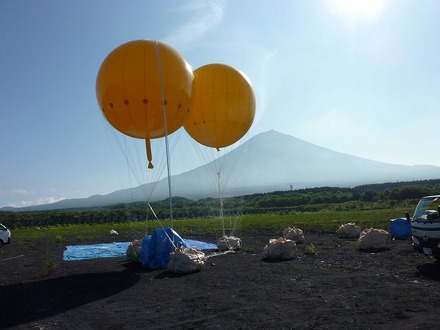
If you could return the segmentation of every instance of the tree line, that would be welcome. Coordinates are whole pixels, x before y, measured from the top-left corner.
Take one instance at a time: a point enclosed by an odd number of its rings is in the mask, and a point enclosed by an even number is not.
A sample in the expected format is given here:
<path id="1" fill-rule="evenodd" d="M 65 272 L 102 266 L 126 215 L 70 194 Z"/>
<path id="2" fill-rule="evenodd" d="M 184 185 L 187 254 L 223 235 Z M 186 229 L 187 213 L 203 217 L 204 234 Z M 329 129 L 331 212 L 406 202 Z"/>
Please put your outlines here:
<path id="1" fill-rule="evenodd" d="M 351 188 L 335 187 L 322 187 L 260 193 L 236 197 L 228 197 L 223 200 L 223 215 L 230 216 L 248 214 L 286 213 L 298 212 L 341 211 L 373 209 L 382 209 L 405 208 L 412 212 L 421 196 L 440 194 L 440 179 L 405 182 L 400 182 L 364 185 Z M 0 211 L 0 222 L 12 228 L 27 226 L 44 226 L 70 224 L 81 224 L 112 223 L 130 221 L 143 221 L 157 218 L 161 220 L 170 218 L 169 198 L 164 200 L 150 203 L 144 202 L 123 203 L 99 208 L 75 209 L 64 209 L 49 211 L 24 211 L 18 212 Z M 173 197 L 173 219 L 205 217 L 215 217 L 220 215 L 220 199 L 211 197 L 197 200 L 192 200 L 180 197 Z"/>

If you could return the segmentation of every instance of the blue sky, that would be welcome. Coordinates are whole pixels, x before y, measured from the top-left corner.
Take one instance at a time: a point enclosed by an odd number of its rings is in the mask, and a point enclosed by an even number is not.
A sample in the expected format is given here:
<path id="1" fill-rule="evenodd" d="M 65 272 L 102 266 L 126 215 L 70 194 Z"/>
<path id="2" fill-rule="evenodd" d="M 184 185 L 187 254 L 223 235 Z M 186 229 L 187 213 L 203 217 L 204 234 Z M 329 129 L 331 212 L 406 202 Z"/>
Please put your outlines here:
<path id="1" fill-rule="evenodd" d="M 103 60 L 114 48 L 130 40 L 145 39 L 159 40 L 175 48 L 194 69 L 209 63 L 226 63 L 246 73 L 253 85 L 257 102 L 255 123 L 243 140 L 259 133 L 273 129 L 333 150 L 370 159 L 397 164 L 428 164 L 440 166 L 440 154 L 437 150 L 437 114 L 440 107 L 440 51 L 438 39 L 440 32 L 440 3 L 435 0 L 312 0 L 260 1 L 256 0 L 204 1 L 171 0 L 157 1 L 94 0 L 90 1 L 45 0 L 41 1 L 3 0 L 0 5 L 0 205 L 24 206 L 106 193 L 165 175 L 164 171 L 136 181 L 126 160 L 133 155 L 121 151 L 129 141 L 120 136 L 107 124 L 98 107 L 95 92 L 96 74 Z M 172 174 L 188 170 L 204 161 L 189 156 L 188 139 L 180 130 L 173 138 Z M 164 150 L 163 143 L 158 141 L 156 158 Z"/>

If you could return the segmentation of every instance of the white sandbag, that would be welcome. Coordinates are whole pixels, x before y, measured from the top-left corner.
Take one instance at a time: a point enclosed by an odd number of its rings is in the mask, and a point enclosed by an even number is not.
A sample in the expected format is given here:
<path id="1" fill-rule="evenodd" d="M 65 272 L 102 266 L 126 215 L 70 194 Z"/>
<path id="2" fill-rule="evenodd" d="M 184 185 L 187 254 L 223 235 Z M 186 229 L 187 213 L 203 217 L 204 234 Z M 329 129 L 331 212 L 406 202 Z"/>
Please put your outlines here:
<path id="1" fill-rule="evenodd" d="M 233 250 L 233 251 L 237 250 L 241 248 L 241 239 L 233 236 L 224 236 L 219 239 L 217 246 L 220 251 L 224 251 Z"/>
<path id="2" fill-rule="evenodd" d="M 352 222 L 341 225 L 337 230 L 336 233 L 339 237 L 350 238 L 357 238 L 359 237 L 361 232 L 361 228 L 357 226 L 356 225 L 356 224 Z"/>
<path id="3" fill-rule="evenodd" d="M 288 239 L 295 241 L 295 243 L 304 243 L 304 237 L 303 230 L 293 227 L 287 227 L 283 232 L 283 238 Z"/>
<path id="4" fill-rule="evenodd" d="M 205 254 L 201 251 L 197 249 L 191 248 L 177 248 L 174 252 L 170 253 L 170 260 L 167 267 L 168 271 L 175 273 L 184 274 L 192 273 L 198 271 L 200 271 L 205 259 Z"/>
<path id="5" fill-rule="evenodd" d="M 388 248 L 390 244 L 391 240 L 391 235 L 386 231 L 382 229 L 378 229 L 370 228 L 371 229 L 366 229 L 362 231 L 358 240 L 358 248 L 363 250 L 376 249 L 381 249 Z"/>
<path id="6" fill-rule="evenodd" d="M 141 241 L 139 240 L 133 240 L 128 246 L 126 252 L 126 256 L 131 259 L 138 260 L 141 254 Z"/>
<path id="7" fill-rule="evenodd" d="M 268 244 L 264 247 L 263 254 L 265 258 L 270 259 L 294 259 L 297 249 L 295 241 L 287 239 L 281 237 L 277 239 L 271 239 Z"/>

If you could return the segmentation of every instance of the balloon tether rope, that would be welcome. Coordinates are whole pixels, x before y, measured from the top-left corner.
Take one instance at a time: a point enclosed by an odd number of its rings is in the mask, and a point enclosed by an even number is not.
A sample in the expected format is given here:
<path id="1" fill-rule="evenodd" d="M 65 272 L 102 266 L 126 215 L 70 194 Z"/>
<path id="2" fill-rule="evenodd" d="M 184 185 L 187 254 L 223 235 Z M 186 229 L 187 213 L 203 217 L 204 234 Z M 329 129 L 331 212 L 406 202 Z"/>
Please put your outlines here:
<path id="1" fill-rule="evenodd" d="M 158 42 L 154 41 L 156 56 L 158 61 L 158 65 L 160 84 L 161 91 L 162 105 L 164 125 L 165 136 L 166 154 L 167 167 L 168 185 L 169 196 L 170 212 L 170 227 L 173 228 L 173 211 L 172 200 L 171 185 L 170 162 L 169 150 L 168 135 L 166 116 L 166 107 L 164 97 L 163 80 L 161 59 L 160 55 Z"/>
<path id="2" fill-rule="evenodd" d="M 220 169 L 217 173 L 218 179 L 218 186 L 220 202 L 220 217 L 222 225 L 222 232 L 223 236 L 221 237 L 225 237 L 225 233 L 224 218 L 224 209 L 223 192 L 222 194 L 220 179 L 221 172 Z"/>

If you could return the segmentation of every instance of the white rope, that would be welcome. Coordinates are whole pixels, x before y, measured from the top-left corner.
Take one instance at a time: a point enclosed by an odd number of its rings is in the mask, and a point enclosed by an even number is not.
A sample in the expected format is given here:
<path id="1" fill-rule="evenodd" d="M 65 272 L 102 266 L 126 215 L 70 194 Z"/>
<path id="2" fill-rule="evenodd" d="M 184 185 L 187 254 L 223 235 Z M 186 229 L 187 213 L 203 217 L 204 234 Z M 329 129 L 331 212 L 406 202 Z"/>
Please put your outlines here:
<path id="1" fill-rule="evenodd" d="M 225 250 L 227 251 L 217 252 L 213 252 L 209 255 L 205 255 L 205 259 L 207 259 L 213 257 L 224 255 L 230 253 L 235 253 L 235 251 L 231 250 Z"/>
<path id="2" fill-rule="evenodd" d="M 23 255 L 18 255 L 20 256 L 11 257 L 3 259 L 0 259 L 0 261 L 4 261 L 18 258 L 25 256 Z"/>
<path id="3" fill-rule="evenodd" d="M 148 205 L 151 211 L 156 219 L 159 223 L 161 227 L 168 239 L 175 249 L 177 248 L 175 244 L 174 245 L 174 240 L 170 238 L 168 234 L 162 224 L 162 222 L 157 216 L 150 203 L 148 201 Z"/>
<path id="4" fill-rule="evenodd" d="M 164 95 L 163 80 L 162 66 L 158 42 L 154 40 L 156 55 L 158 62 L 158 66 L 160 82 L 162 105 L 164 125 L 165 136 L 167 167 L 168 187 L 169 193 L 170 215 L 170 227 L 173 228 L 173 207 L 172 202 L 171 183 L 170 160 L 169 152 L 168 137 L 168 132 L 166 116 L 166 107 Z"/>

